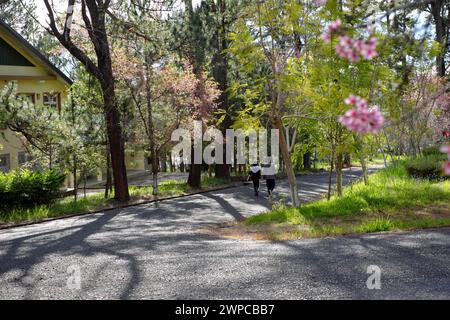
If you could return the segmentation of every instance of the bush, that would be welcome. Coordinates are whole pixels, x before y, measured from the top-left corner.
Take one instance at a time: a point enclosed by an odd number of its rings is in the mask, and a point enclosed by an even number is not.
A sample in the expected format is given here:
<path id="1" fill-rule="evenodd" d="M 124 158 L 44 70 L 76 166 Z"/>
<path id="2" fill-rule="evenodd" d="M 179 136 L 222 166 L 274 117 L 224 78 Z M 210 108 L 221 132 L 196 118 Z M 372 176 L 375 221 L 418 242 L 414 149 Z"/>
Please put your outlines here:
<path id="1" fill-rule="evenodd" d="M 442 164 L 446 157 L 440 153 L 441 154 L 430 155 L 430 156 L 411 159 L 406 161 L 406 170 L 410 176 L 416 178 L 434 180 L 439 179 L 443 179 L 444 177 L 442 173 Z"/>
<path id="2" fill-rule="evenodd" d="M 65 175 L 52 170 L 39 172 L 40 171 L 20 170 L 16 170 L 8 173 L 0 173 L 0 209 L 5 209 L 17 207 L 29 207 L 44 204 L 48 204 L 60 196 L 60 187 L 62 186 L 65 179 Z"/>
<path id="3" fill-rule="evenodd" d="M 430 147 L 424 148 L 422 151 L 423 156 L 426 157 L 430 157 L 437 156 L 442 154 L 439 149 L 441 148 L 438 146 L 432 146 Z"/>

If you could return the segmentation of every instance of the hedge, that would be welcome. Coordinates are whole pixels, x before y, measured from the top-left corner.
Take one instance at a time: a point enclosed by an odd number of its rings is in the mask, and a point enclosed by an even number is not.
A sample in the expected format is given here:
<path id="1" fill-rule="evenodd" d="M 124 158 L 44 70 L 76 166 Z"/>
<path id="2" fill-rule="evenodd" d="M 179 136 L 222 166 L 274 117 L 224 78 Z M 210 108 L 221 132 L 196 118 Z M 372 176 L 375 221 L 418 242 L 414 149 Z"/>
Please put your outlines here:
<path id="1" fill-rule="evenodd" d="M 30 207 L 43 204 L 48 204 L 60 196 L 60 191 L 65 179 L 65 175 L 54 170 L 43 171 L 19 170 L 15 170 L 8 173 L 0 173 L 0 209 L 6 209 L 16 207 Z"/>
<path id="2" fill-rule="evenodd" d="M 410 159 L 406 161 L 406 169 L 408 173 L 411 177 L 422 179 L 436 180 L 445 179 L 443 175 L 442 165 L 446 158 L 446 156 L 442 154 L 436 154 L 423 157 Z"/>
<path id="3" fill-rule="evenodd" d="M 440 151 L 440 146 L 429 146 L 431 147 L 424 148 L 422 151 L 422 155 L 425 157 L 430 157 L 437 156 L 443 154 Z"/>

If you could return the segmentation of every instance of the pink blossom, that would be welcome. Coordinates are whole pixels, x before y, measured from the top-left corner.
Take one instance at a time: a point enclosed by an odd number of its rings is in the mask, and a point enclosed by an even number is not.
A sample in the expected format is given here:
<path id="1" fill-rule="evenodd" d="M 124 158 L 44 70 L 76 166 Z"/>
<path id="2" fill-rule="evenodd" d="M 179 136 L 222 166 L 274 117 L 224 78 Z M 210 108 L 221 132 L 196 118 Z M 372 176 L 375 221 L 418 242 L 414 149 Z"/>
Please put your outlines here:
<path id="1" fill-rule="evenodd" d="M 440 147 L 440 151 L 443 153 L 447 153 L 450 157 L 450 145 L 444 145 Z"/>
<path id="2" fill-rule="evenodd" d="M 440 151 L 444 153 L 447 153 L 448 157 L 448 160 L 450 160 L 450 145 L 443 145 L 442 147 L 441 145 Z M 446 175 L 450 175 L 450 173 L 448 173 L 449 168 L 450 164 L 450 161 L 446 161 L 444 164 L 444 172 Z"/>
<path id="3" fill-rule="evenodd" d="M 339 56 L 352 62 L 358 62 L 362 58 L 370 60 L 377 56 L 376 48 L 377 42 L 376 38 L 372 38 L 366 41 L 360 39 L 356 40 L 346 35 L 339 36 L 339 41 L 335 48 L 336 52 Z"/>
<path id="4" fill-rule="evenodd" d="M 341 57 L 349 60 L 353 62 L 355 62 L 359 61 L 359 57 L 356 51 L 355 52 L 355 47 L 356 43 L 353 39 L 346 35 L 343 35 L 339 36 L 339 41 L 335 48 L 336 49 L 336 53 Z"/>
<path id="5" fill-rule="evenodd" d="M 326 4 L 328 0 L 314 0 L 315 5 L 317 6 L 321 6 L 326 5 Z"/>
<path id="6" fill-rule="evenodd" d="M 352 62 L 358 62 L 362 58 L 368 60 L 370 60 L 377 56 L 378 54 L 376 50 L 377 42 L 377 38 L 373 37 L 367 40 L 359 39 L 354 39 L 345 34 L 342 29 L 342 24 L 341 20 L 337 19 L 328 26 L 326 31 L 322 33 L 321 37 L 326 44 L 331 43 L 331 41 L 333 34 L 339 34 L 338 42 L 335 47 L 337 55 Z"/>
<path id="7" fill-rule="evenodd" d="M 331 23 L 328 27 L 329 34 L 330 33 L 332 33 L 337 31 L 342 27 L 342 23 L 340 19 L 337 19 L 337 20 Z"/>
<path id="8" fill-rule="evenodd" d="M 322 33 L 321 37 L 324 42 L 328 44 L 331 42 L 331 34 L 327 32 L 323 32 L 325 33 Z"/>
<path id="9" fill-rule="evenodd" d="M 443 168 L 444 174 L 450 176 L 450 161 L 445 161 L 443 165 Z"/>
<path id="10" fill-rule="evenodd" d="M 359 96 L 351 95 L 346 99 L 345 98 L 345 103 L 348 105 L 356 106 L 360 108 L 368 108 L 368 105 L 367 100 L 364 99 Z"/>
<path id="11" fill-rule="evenodd" d="M 322 38 L 325 43 L 330 43 L 333 34 L 338 32 L 342 25 L 342 23 L 340 19 L 337 19 L 337 20 L 331 23 L 330 24 L 325 32 L 323 32 L 321 36 Z"/>
<path id="12" fill-rule="evenodd" d="M 368 108 L 368 104 L 366 100 L 361 98 L 357 101 L 356 106 L 359 108 Z"/>
<path id="13" fill-rule="evenodd" d="M 346 104 L 355 106 L 355 107 L 347 111 L 344 116 L 341 116 L 338 121 L 348 129 L 355 132 L 363 134 L 373 132 L 377 132 L 381 127 L 384 122 L 384 118 L 379 109 L 377 105 L 369 108 L 366 100 L 358 96 L 350 95 L 345 101 Z"/>
<path id="14" fill-rule="evenodd" d="M 367 41 L 358 40 L 360 41 L 360 42 L 358 50 L 360 55 L 366 60 L 370 60 L 377 56 L 376 48 L 377 44 L 377 39 L 373 37 Z"/>
<path id="15" fill-rule="evenodd" d="M 356 105 L 356 104 L 361 98 L 357 96 L 353 95 L 350 95 L 345 101 L 346 104 L 349 105 Z"/>

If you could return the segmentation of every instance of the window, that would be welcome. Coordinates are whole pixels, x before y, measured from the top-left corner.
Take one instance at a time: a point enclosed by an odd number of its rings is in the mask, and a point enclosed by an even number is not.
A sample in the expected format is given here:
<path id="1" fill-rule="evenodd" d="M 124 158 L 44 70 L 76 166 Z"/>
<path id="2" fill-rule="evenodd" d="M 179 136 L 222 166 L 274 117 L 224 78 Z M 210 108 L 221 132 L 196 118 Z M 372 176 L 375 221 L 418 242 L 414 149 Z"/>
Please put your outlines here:
<path id="1" fill-rule="evenodd" d="M 31 160 L 31 159 L 30 155 L 26 152 L 19 152 L 18 155 L 18 162 L 19 166 L 21 166 L 25 164 Z"/>
<path id="2" fill-rule="evenodd" d="M 18 95 L 26 99 L 30 102 L 34 104 L 35 102 L 35 94 L 33 93 L 21 93 Z"/>
<path id="3" fill-rule="evenodd" d="M 10 170 L 10 155 L 8 154 L 1 154 L 0 157 L 0 171 L 7 172 Z"/>
<path id="4" fill-rule="evenodd" d="M 57 108 L 59 111 L 60 105 L 60 97 L 59 93 L 52 94 L 50 93 L 44 93 L 43 96 L 43 102 L 44 106 L 49 106 Z"/>

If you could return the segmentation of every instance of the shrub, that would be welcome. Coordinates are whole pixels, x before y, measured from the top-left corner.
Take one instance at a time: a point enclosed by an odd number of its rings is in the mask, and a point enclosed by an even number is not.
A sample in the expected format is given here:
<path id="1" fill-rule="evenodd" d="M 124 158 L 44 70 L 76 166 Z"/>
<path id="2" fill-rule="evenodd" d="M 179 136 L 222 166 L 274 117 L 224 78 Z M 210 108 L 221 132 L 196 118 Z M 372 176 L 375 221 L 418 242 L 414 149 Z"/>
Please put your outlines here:
<path id="1" fill-rule="evenodd" d="M 441 155 L 440 148 L 439 146 L 429 146 L 431 147 L 424 148 L 422 151 L 423 156 L 426 157 Z"/>
<path id="2" fill-rule="evenodd" d="M 62 186 L 65 179 L 65 175 L 52 170 L 46 171 L 15 170 L 8 173 L 0 173 L 0 209 L 4 209 L 16 207 L 29 207 L 37 205 L 52 203 L 51 202 L 60 196 L 60 187 Z"/>
<path id="3" fill-rule="evenodd" d="M 406 170 L 410 176 L 416 178 L 434 180 L 439 179 L 443 179 L 442 168 L 442 164 L 445 159 L 445 155 L 441 154 L 430 155 L 430 156 L 411 159 L 406 161 Z"/>

